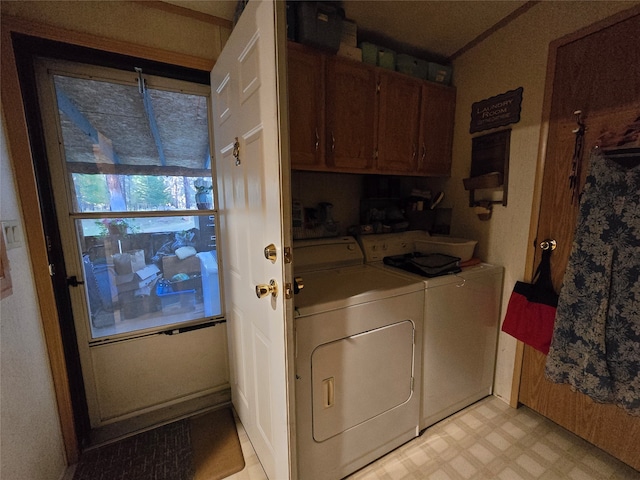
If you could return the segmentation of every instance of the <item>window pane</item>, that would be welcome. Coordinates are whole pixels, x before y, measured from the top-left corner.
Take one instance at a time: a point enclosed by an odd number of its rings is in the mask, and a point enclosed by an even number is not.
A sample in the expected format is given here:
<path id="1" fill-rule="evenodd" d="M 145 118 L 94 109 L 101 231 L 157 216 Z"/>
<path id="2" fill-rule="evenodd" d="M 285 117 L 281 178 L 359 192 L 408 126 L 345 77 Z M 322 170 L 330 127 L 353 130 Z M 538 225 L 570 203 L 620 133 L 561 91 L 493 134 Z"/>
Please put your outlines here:
<path id="1" fill-rule="evenodd" d="M 54 77 L 66 165 L 72 184 L 72 212 L 123 212 L 210 209 L 214 208 L 211 192 L 211 166 L 208 124 L 208 97 L 201 95 L 159 90 L 147 87 L 140 91 L 137 85 L 130 85 L 58 75 Z"/>
<path id="2" fill-rule="evenodd" d="M 93 339 L 177 324 L 221 315 L 215 229 L 215 215 L 120 218 L 81 219 L 76 221 L 82 251 L 86 294 L 90 311 L 92 335 Z"/>
<path id="3" fill-rule="evenodd" d="M 125 175 L 83 174 L 73 173 L 72 177 L 74 188 L 75 200 L 74 211 L 79 213 L 94 212 L 130 212 L 153 211 L 207 209 L 213 209 L 211 177 L 157 176 Z"/>

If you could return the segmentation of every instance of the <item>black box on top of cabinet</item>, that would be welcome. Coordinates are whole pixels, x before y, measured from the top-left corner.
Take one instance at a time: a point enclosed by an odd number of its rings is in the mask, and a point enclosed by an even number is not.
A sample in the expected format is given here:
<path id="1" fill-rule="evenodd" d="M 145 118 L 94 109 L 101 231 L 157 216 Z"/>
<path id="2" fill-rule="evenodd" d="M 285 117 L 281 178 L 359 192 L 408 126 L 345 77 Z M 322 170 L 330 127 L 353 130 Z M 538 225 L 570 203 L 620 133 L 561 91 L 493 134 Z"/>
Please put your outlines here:
<path id="1" fill-rule="evenodd" d="M 337 52 L 340 46 L 344 13 L 342 9 L 323 2 L 303 1 L 294 3 L 297 7 L 296 16 L 296 31 L 298 42 L 320 49 L 334 53 Z"/>

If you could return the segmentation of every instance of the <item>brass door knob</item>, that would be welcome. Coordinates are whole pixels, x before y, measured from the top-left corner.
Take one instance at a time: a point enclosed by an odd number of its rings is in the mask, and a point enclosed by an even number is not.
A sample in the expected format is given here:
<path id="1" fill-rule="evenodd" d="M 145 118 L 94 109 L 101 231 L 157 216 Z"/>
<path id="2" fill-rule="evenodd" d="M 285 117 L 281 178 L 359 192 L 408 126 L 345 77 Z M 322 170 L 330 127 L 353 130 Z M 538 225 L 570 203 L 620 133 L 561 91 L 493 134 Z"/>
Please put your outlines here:
<path id="1" fill-rule="evenodd" d="M 264 248 L 264 255 L 266 259 L 272 261 L 270 262 L 275 263 L 277 259 L 277 252 L 276 247 L 274 244 L 270 244 Z"/>
<path id="2" fill-rule="evenodd" d="M 557 246 L 557 243 L 555 239 L 546 239 L 540 243 L 540 248 L 543 250 L 555 250 Z"/>
<path id="3" fill-rule="evenodd" d="M 271 294 L 275 298 L 278 294 L 278 288 L 277 283 L 275 279 L 271 279 L 269 284 L 260 284 L 255 287 L 256 294 L 258 298 L 263 298 Z"/>

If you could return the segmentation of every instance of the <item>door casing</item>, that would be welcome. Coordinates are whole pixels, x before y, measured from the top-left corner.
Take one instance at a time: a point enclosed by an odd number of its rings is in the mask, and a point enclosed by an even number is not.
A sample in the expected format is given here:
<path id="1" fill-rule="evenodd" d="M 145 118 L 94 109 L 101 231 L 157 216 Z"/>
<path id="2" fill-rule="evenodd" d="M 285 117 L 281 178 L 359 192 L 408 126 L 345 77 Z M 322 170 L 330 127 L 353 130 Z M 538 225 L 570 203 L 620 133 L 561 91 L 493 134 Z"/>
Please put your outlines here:
<path id="1" fill-rule="evenodd" d="M 1 92 L 8 146 L 23 218 L 30 220 L 24 224 L 24 234 L 29 246 L 28 252 L 37 295 L 46 346 L 50 362 L 53 382 L 66 457 L 68 464 L 77 463 L 82 445 L 88 440 L 89 425 L 82 385 L 75 337 L 60 325 L 60 308 L 66 305 L 56 297 L 58 289 L 68 292 L 67 287 L 58 285 L 66 276 L 59 274 L 53 281 L 49 273 L 50 258 L 62 258 L 49 253 L 60 244 L 50 234 L 49 224 L 56 221 L 45 208 L 53 203 L 39 189 L 39 180 L 46 172 L 41 171 L 43 145 L 33 104 L 37 100 L 29 92 L 34 91 L 33 72 L 30 65 L 34 56 L 44 56 L 109 64 L 115 61 L 139 63 L 150 72 L 172 72 L 182 78 L 206 84 L 213 62 L 210 60 L 137 45 L 79 33 L 3 15 L 0 46 L 2 50 L 0 71 L 2 87 Z M 144 51 L 144 59 L 138 56 Z"/>

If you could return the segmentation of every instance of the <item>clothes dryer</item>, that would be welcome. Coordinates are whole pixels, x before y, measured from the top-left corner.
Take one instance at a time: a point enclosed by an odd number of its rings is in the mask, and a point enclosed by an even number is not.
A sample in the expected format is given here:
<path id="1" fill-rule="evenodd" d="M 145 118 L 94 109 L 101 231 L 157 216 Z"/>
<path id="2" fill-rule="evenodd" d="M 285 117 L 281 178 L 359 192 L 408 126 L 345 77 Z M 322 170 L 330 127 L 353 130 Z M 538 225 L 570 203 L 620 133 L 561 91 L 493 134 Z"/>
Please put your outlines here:
<path id="1" fill-rule="evenodd" d="M 304 287 L 295 297 L 296 373 L 296 426 L 299 478 L 306 480 L 339 480 L 418 435 L 419 429 L 422 324 L 424 300 L 424 289 L 421 282 L 393 272 L 388 272 L 363 264 L 362 251 L 353 236 L 335 239 L 295 241 L 293 253 L 295 274 L 302 277 Z"/>

